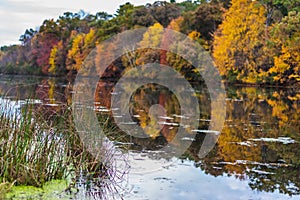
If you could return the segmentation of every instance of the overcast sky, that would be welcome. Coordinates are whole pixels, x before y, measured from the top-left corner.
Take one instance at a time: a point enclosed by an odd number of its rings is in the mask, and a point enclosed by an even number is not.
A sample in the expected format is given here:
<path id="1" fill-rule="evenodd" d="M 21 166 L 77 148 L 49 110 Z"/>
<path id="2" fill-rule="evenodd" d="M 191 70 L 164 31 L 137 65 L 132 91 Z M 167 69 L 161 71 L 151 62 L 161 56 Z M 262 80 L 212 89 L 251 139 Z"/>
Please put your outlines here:
<path id="1" fill-rule="evenodd" d="M 156 1 L 156 0 L 97 0 L 0 0 L 0 46 L 6 45 L 17 44 L 19 43 L 19 37 L 24 33 L 26 29 L 31 28 L 35 29 L 43 23 L 44 19 L 59 18 L 57 17 L 61 15 L 66 11 L 77 12 L 81 9 L 92 14 L 101 11 L 105 11 L 113 15 L 119 7 L 119 5 L 129 2 L 135 5 L 143 5 L 147 3 L 152 3 Z"/>

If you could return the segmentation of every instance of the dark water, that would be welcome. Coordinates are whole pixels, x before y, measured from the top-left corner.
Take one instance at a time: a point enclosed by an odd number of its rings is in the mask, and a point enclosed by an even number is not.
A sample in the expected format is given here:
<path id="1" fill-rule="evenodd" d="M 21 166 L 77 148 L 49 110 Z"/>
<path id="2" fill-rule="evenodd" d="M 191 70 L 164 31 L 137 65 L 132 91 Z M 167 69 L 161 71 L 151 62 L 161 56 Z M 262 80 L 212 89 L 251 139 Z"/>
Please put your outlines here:
<path id="1" fill-rule="evenodd" d="M 184 126 L 184 118 L 189 116 L 181 116 L 179 103 L 174 93 L 159 85 L 151 84 L 141 87 L 131 96 L 129 107 L 132 119 L 137 125 L 144 128 L 145 132 L 149 137 L 140 139 L 118 131 L 119 137 L 108 137 L 123 153 L 124 160 L 119 160 L 116 165 L 123 169 L 123 162 L 131 168 L 126 168 L 128 173 L 124 182 L 119 183 L 120 192 L 124 199 L 235 199 L 300 199 L 300 89 L 286 88 L 268 88 L 227 86 L 226 119 L 222 132 L 218 134 L 218 142 L 210 153 L 202 159 L 199 153 L 204 137 L 208 134 L 214 134 L 207 132 L 210 121 L 211 102 L 205 87 L 198 83 L 191 83 L 196 92 L 199 103 L 200 116 L 194 118 L 198 126 L 198 130 L 189 130 L 187 136 L 178 141 L 179 147 L 182 142 L 190 141 L 189 147 L 182 156 L 170 157 L 162 150 L 175 136 L 180 126 Z M 34 103 L 38 106 L 44 107 L 45 114 L 55 113 L 72 103 L 72 81 L 54 78 L 22 77 L 0 76 L 0 89 L 1 101 L 11 101 L 17 98 Z M 112 116 L 110 101 L 113 94 L 113 86 L 115 81 L 100 81 L 95 96 L 95 111 L 100 115 Z M 149 117 L 152 105 L 161 105 L 165 110 L 161 113 L 157 113 L 156 121 Z M 156 125 L 148 127 L 151 123 Z M 112 124 L 114 119 L 110 117 Z"/>

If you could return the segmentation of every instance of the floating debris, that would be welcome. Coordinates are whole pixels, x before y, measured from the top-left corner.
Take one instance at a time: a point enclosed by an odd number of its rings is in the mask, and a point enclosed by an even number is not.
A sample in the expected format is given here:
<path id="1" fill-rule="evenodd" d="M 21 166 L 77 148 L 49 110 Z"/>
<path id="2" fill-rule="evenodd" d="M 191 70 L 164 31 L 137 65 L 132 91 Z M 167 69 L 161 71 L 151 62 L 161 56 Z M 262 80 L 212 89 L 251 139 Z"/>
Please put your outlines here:
<path id="1" fill-rule="evenodd" d="M 198 121 L 208 122 L 212 121 L 209 119 L 198 119 Z"/>
<path id="2" fill-rule="evenodd" d="M 279 137 L 277 138 L 256 138 L 250 139 L 248 140 L 255 141 L 271 142 L 277 142 L 285 144 L 290 144 L 295 143 L 297 142 L 289 137 Z"/>
<path id="3" fill-rule="evenodd" d="M 124 125 L 136 125 L 138 123 L 136 122 L 122 122 L 119 124 Z"/>
<path id="4" fill-rule="evenodd" d="M 179 126 L 179 124 L 178 123 L 174 123 L 162 122 L 158 122 L 158 124 L 172 126 Z"/>
<path id="5" fill-rule="evenodd" d="M 61 105 L 58 104 L 54 104 L 56 103 L 52 104 L 48 103 L 49 104 L 43 104 L 46 106 L 53 107 L 57 107 Z"/>
<path id="6" fill-rule="evenodd" d="M 103 106 L 95 106 L 94 109 L 95 111 L 102 112 L 110 112 L 110 110 Z"/>
<path id="7" fill-rule="evenodd" d="M 242 99 L 233 99 L 233 101 L 238 102 L 245 101 Z"/>
<path id="8" fill-rule="evenodd" d="M 181 140 L 186 141 L 194 141 L 196 139 L 188 137 L 184 137 L 182 138 L 181 139 Z"/>
<path id="9" fill-rule="evenodd" d="M 244 141 L 240 142 L 228 142 L 230 143 L 244 146 L 252 147 L 253 146 L 257 146 L 257 145 L 252 143 L 249 141 Z"/>
<path id="10" fill-rule="evenodd" d="M 251 171 L 257 173 L 257 174 L 266 175 L 274 175 L 275 173 L 265 171 L 261 170 L 251 169 Z"/>
<path id="11" fill-rule="evenodd" d="M 159 116 L 159 118 L 169 120 L 173 120 L 174 118 L 166 116 Z"/>
<path id="12" fill-rule="evenodd" d="M 190 118 L 186 116 L 173 114 L 172 116 L 176 117 L 177 118 L 188 119 Z"/>
<path id="13" fill-rule="evenodd" d="M 218 162 L 212 162 L 212 164 L 231 165 L 257 165 L 269 167 L 287 167 L 292 166 L 292 164 L 278 163 L 263 163 L 254 161 L 246 160 L 237 160 L 234 162 L 228 162 L 224 161 Z"/>
<path id="14" fill-rule="evenodd" d="M 212 133 L 216 135 L 219 135 L 221 133 L 219 131 L 211 130 L 202 130 L 194 129 L 196 130 L 192 130 L 192 132 L 204 133 L 208 134 L 206 133 Z"/>

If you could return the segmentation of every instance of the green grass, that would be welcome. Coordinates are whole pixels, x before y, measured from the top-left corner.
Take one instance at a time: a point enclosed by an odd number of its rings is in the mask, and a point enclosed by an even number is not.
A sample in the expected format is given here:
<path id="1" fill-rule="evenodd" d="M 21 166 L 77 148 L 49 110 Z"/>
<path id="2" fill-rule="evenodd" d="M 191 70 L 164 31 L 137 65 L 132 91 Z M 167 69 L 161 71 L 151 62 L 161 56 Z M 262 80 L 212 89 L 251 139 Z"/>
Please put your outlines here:
<path id="1" fill-rule="evenodd" d="M 62 106 L 59 110 L 45 110 L 45 107 L 29 103 L 25 103 L 21 108 L 21 114 L 12 115 L 10 111 L 14 109 L 10 104 L 3 105 L 5 112 L 0 112 L 0 198 L 11 190 L 12 186 L 27 186 L 42 187 L 50 181 L 57 180 L 65 180 L 67 179 L 75 181 L 84 172 L 92 180 L 96 179 L 95 184 L 102 184 L 103 179 L 110 180 L 114 173 L 107 162 L 110 158 L 105 158 L 105 163 L 97 159 L 85 149 L 85 148 L 76 132 L 72 117 L 71 109 L 66 106 Z M 107 132 L 113 130 L 108 127 Z M 109 192 L 112 189 L 104 189 Z M 109 153 L 104 155 L 111 156 Z"/>
<path id="2" fill-rule="evenodd" d="M 33 105 L 27 104 L 22 109 L 21 115 L 9 115 L 10 112 L 4 112 L 0 114 L 0 172 L 1 182 L 14 182 L 19 185 L 24 185 L 41 186 L 47 181 L 55 179 L 61 179 L 67 176 L 68 163 L 70 159 L 66 155 L 68 148 L 64 135 L 69 132 L 68 127 L 64 129 L 56 128 L 49 125 L 43 115 L 36 113 L 33 108 Z M 6 111 L 13 109 L 7 106 Z"/>

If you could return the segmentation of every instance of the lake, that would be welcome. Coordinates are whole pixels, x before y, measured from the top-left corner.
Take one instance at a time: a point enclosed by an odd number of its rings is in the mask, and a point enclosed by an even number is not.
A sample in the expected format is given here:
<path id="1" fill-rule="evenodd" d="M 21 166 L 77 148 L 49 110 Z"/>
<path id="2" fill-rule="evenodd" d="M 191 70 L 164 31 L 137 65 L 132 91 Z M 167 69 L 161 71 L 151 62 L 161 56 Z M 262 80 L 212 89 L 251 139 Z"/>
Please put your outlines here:
<path id="1" fill-rule="evenodd" d="M 199 103 L 200 116 L 194 117 L 187 114 L 182 115 L 179 101 L 173 92 L 162 86 L 155 84 L 148 84 L 139 88 L 130 98 L 129 106 L 132 123 L 122 123 L 129 130 L 133 130 L 135 125 L 142 127 L 147 137 L 136 137 L 127 133 L 116 126 L 116 132 L 107 136 L 109 143 L 116 152 L 115 166 L 124 176 L 117 182 L 114 190 L 116 194 L 110 194 L 110 190 L 103 190 L 108 199 L 113 197 L 128 199 L 221 199 L 300 199 L 300 88 L 291 88 L 226 86 L 226 118 L 222 131 L 218 133 L 209 132 L 211 103 L 207 89 L 203 84 L 193 82 L 192 85 Z M 42 109 L 45 115 L 52 115 L 72 104 L 72 80 L 67 80 L 63 78 L 54 78 L 23 76 L 0 76 L 0 100 L 2 105 L 9 103 L 13 105 L 14 110 L 6 110 L 1 106 L 0 112 L 22 113 L 22 105 L 29 102 Z M 111 106 L 111 98 L 115 95 L 113 88 L 117 80 L 100 80 L 97 86 L 94 111 L 98 117 L 107 116 L 109 123 L 113 123 L 124 115 L 115 111 L 120 109 Z M 180 146 L 184 143 L 190 144 L 181 155 L 170 156 L 163 148 L 176 137 L 177 131 L 182 127 L 186 127 L 185 118 L 196 120 L 197 129 L 189 129 L 184 137 L 175 142 Z M 79 191 L 73 198 L 81 199 L 87 197 L 92 198 L 97 191 L 93 186 L 86 187 L 85 176 L 80 176 L 75 183 Z M 202 157 L 199 153 L 206 134 L 216 134 L 218 138 L 216 145 L 206 156 Z M 165 107 L 153 111 L 153 105 Z M 187 102 L 190 91 L 186 91 Z"/>

